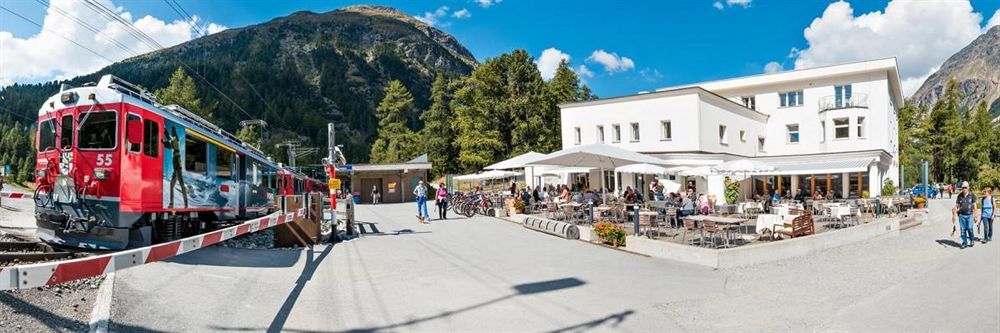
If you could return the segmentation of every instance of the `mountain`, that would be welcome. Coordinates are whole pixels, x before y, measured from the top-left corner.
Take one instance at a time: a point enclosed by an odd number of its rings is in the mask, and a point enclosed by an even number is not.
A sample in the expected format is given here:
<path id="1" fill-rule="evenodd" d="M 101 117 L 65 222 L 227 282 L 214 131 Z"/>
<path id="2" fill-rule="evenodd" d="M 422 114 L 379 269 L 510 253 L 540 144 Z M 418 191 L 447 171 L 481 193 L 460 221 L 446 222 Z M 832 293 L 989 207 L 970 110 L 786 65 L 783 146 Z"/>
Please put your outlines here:
<path id="1" fill-rule="evenodd" d="M 963 94 L 962 105 L 973 109 L 980 101 L 986 100 L 990 107 L 991 112 L 995 115 L 1000 115 L 1000 26 L 995 26 L 945 61 L 939 70 L 932 74 L 909 99 L 915 103 L 922 106 L 933 105 L 944 91 L 949 79 L 956 79 Z"/>
<path id="2" fill-rule="evenodd" d="M 284 159 L 273 144 L 288 139 L 299 139 L 307 146 L 326 147 L 326 122 L 337 122 L 337 144 L 344 144 L 345 153 L 351 162 L 367 162 L 369 146 L 375 140 L 377 121 L 373 113 L 388 82 L 398 79 L 413 94 L 415 107 L 425 111 L 429 105 L 430 88 L 438 71 L 453 76 L 469 74 L 477 64 L 473 55 L 452 36 L 392 8 L 373 6 L 353 6 L 325 13 L 299 12 L 256 25 L 227 30 L 112 64 L 95 73 L 68 80 L 74 86 L 96 81 L 102 75 L 110 73 L 153 91 L 166 86 L 172 72 L 185 63 L 189 75 L 193 76 L 204 105 L 215 105 L 214 115 L 225 129 L 235 132 L 243 119 L 264 119 L 269 123 L 271 136 L 263 148 L 280 161 Z M 45 98 L 57 92 L 59 86 L 54 83 L 24 85 L 18 84 L 0 90 L 7 100 L 4 108 L 31 118 Z M 214 89 L 213 84 L 246 110 L 242 112 Z M 302 164 L 318 162 L 318 155 L 298 161 Z M 18 118 L 6 117 L 0 112 L 0 122 L 11 123 Z M 410 125 L 416 127 L 419 120 L 414 116 Z"/>

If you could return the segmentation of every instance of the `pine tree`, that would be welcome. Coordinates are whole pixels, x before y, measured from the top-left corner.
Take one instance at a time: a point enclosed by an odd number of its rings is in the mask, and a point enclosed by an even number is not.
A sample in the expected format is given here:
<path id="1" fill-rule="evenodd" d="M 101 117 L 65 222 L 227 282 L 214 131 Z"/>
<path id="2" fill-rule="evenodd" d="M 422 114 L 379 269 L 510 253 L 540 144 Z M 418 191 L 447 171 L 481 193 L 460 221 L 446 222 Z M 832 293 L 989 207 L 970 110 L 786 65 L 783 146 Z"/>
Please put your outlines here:
<path id="1" fill-rule="evenodd" d="M 432 164 L 434 175 L 442 175 L 459 171 L 457 154 L 455 150 L 455 141 L 456 135 L 455 130 L 451 124 L 454 119 L 454 115 L 451 108 L 452 93 L 447 80 L 444 75 L 439 73 L 434 81 L 431 92 L 431 105 L 429 110 L 421 114 L 421 119 L 424 124 L 421 134 L 429 160 Z"/>
<path id="2" fill-rule="evenodd" d="M 495 161 L 496 157 L 501 155 L 504 149 L 504 144 L 501 140 L 502 135 L 496 124 L 496 117 L 486 108 L 475 106 L 484 99 L 480 96 L 486 87 L 475 87 L 480 82 L 469 77 L 455 82 L 456 92 L 452 105 L 455 115 L 454 125 L 457 131 L 455 143 L 459 152 L 458 160 L 462 171 L 471 172 L 479 170 Z"/>
<path id="3" fill-rule="evenodd" d="M 413 97 L 400 81 L 394 80 L 387 85 L 384 91 L 384 97 L 376 109 L 376 115 L 379 120 L 378 137 L 372 146 L 370 153 L 370 160 L 374 163 L 397 163 L 406 161 L 420 155 L 423 148 L 416 133 L 406 125 L 413 112 Z"/>
<path id="4" fill-rule="evenodd" d="M 164 88 L 156 90 L 155 95 L 162 101 L 167 104 L 176 104 L 211 122 L 215 122 L 216 118 L 213 115 L 212 108 L 202 105 L 202 100 L 199 98 L 194 81 L 191 77 L 187 75 L 183 68 L 179 67 L 171 76 L 169 85 Z"/>
<path id="5" fill-rule="evenodd" d="M 942 98 L 937 101 L 931 110 L 928 125 L 931 130 L 927 136 L 927 151 L 931 158 L 931 172 L 936 180 L 948 182 L 956 181 L 955 168 L 959 162 L 958 157 L 955 153 L 956 143 L 956 135 L 961 129 L 961 121 L 958 108 L 962 93 L 957 89 L 957 83 L 952 79 L 948 84 Z"/>

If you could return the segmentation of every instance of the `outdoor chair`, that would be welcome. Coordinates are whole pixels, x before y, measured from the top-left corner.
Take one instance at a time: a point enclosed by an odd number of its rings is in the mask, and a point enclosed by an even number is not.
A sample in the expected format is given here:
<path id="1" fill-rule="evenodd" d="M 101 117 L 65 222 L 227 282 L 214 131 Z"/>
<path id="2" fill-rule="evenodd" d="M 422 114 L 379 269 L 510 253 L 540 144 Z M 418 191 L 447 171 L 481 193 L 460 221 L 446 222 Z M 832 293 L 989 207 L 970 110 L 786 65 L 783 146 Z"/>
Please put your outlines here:
<path id="1" fill-rule="evenodd" d="M 686 240 L 686 236 L 690 233 L 695 232 L 700 232 L 700 230 L 697 226 L 694 220 L 688 219 L 683 219 L 683 229 L 680 231 L 683 233 L 682 240 L 682 244 L 688 244 Z"/>
<path id="2" fill-rule="evenodd" d="M 720 228 L 718 227 L 714 221 L 706 220 L 701 223 L 703 224 L 701 228 L 702 238 L 701 242 L 704 243 L 705 234 L 709 235 L 709 238 L 713 247 L 715 246 L 715 238 L 718 234 L 725 232 Z"/>
<path id="3" fill-rule="evenodd" d="M 681 224 L 679 223 L 678 216 L 678 209 L 675 207 L 668 207 L 664 209 L 664 224 L 670 223 L 668 224 L 674 228 L 679 228 Z"/>
<path id="4" fill-rule="evenodd" d="M 548 218 L 554 220 L 559 220 L 558 217 L 559 211 L 557 206 L 555 202 L 549 201 L 546 205 L 546 218 Z"/>

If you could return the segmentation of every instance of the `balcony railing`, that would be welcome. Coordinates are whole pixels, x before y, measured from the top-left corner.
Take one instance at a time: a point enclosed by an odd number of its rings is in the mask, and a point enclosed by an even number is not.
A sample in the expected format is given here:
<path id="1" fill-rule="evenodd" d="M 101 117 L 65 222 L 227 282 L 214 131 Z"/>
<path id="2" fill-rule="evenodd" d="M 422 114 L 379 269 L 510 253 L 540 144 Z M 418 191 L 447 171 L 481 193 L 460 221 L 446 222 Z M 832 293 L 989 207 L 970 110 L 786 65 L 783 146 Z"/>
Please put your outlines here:
<path id="1" fill-rule="evenodd" d="M 867 94 L 861 93 L 854 93 L 848 98 L 838 97 L 834 95 L 821 97 L 818 102 L 819 106 L 819 112 L 822 112 L 830 110 L 848 108 L 868 108 L 868 98 Z"/>

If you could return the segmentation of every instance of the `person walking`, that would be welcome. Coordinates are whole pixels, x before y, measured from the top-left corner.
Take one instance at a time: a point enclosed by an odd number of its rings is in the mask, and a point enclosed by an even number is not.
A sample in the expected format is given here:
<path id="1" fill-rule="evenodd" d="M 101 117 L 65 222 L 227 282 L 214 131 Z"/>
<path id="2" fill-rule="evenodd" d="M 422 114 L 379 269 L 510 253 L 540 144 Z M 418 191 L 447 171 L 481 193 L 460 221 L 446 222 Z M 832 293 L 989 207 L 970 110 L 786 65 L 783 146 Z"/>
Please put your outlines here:
<path id="1" fill-rule="evenodd" d="M 969 190 L 969 182 L 963 181 L 961 185 L 961 192 L 957 197 L 956 204 L 953 210 L 952 221 L 954 226 L 957 216 L 962 242 L 961 249 L 974 246 L 973 216 L 972 215 L 976 208 L 975 196 Z"/>
<path id="2" fill-rule="evenodd" d="M 984 245 L 992 240 L 993 230 L 993 222 L 996 216 L 996 201 L 992 194 L 992 187 L 985 187 L 983 191 L 982 208 L 980 215 L 980 222 L 982 226 L 982 232 L 983 236 L 981 240 Z"/>
<path id="3" fill-rule="evenodd" d="M 422 179 L 414 189 L 412 194 L 416 197 L 417 209 L 417 218 L 419 223 L 423 224 L 427 223 L 424 219 L 429 219 L 429 215 L 427 209 L 427 202 L 426 204 L 427 196 L 427 189 Z"/>
<path id="4" fill-rule="evenodd" d="M 0 191 L 1 193 L 4 187 L 4 180 L 5 174 L 0 173 Z M 0 207 L 2 207 L 2 195 L 0 195 Z"/>
<path id="5" fill-rule="evenodd" d="M 447 189 L 444 183 L 440 183 L 437 193 L 436 200 L 436 206 L 438 207 L 438 211 L 439 219 L 447 219 L 448 204 L 448 200 L 449 194 Z"/>
<path id="6" fill-rule="evenodd" d="M 380 193 L 377 185 L 373 185 L 372 191 L 371 193 L 372 199 L 372 203 L 374 204 L 378 204 L 380 200 Z"/>

